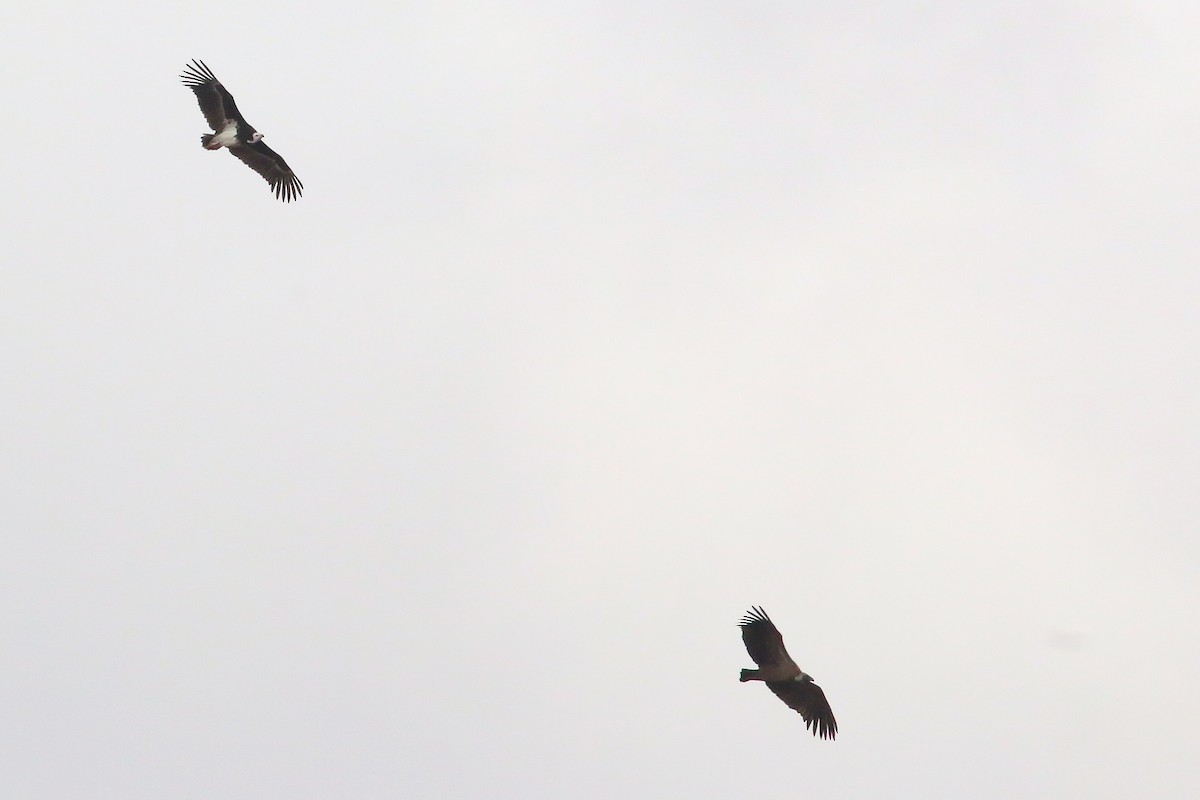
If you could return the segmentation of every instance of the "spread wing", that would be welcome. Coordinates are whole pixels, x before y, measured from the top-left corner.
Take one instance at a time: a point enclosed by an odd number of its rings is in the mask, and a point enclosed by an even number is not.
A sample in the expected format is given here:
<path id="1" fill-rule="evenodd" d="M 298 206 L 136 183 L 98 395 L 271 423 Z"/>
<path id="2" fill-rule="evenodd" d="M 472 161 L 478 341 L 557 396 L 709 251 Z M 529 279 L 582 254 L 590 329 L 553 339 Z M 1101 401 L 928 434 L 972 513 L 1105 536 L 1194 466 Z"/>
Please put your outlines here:
<path id="1" fill-rule="evenodd" d="M 790 707 L 800 713 L 806 724 L 806 728 L 812 731 L 814 735 L 824 739 L 835 739 L 837 731 L 837 723 L 824 693 L 821 688 L 809 680 L 802 681 L 767 681 L 767 687 Z"/>
<path id="2" fill-rule="evenodd" d="M 302 192 L 302 184 L 282 157 L 260 140 L 255 143 L 230 147 L 229 152 L 244 162 L 266 179 L 278 199 L 289 202 L 300 197 Z"/>
<path id="3" fill-rule="evenodd" d="M 787 653 L 781 634 L 761 607 L 752 607 L 751 611 L 744 616 L 740 622 L 744 644 L 752 660 L 761 668 L 767 669 L 783 667 L 794 669 L 796 674 L 800 672 L 799 668 Z"/>
<path id="4" fill-rule="evenodd" d="M 186 66 L 181 76 L 185 85 L 192 89 L 196 96 L 203 115 L 214 132 L 218 132 L 224 128 L 226 120 L 239 119 L 239 113 L 233 98 L 202 61 L 195 60 Z"/>

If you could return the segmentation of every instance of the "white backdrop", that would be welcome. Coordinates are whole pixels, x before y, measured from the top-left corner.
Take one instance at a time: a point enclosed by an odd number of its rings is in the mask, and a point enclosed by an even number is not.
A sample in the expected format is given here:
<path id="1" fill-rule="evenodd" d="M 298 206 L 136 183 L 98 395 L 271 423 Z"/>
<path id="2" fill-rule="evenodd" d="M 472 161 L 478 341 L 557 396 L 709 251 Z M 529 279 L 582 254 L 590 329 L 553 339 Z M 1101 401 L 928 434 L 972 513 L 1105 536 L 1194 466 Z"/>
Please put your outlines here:
<path id="1" fill-rule="evenodd" d="M 209 3 L 14 4 L 0 15 L 0 90 L 7 110 L 0 159 L 0 413 L 0 609 L 0 783 L 13 798 L 911 798 L 1192 798 L 1199 699 L 1197 271 L 1199 14 L 1189 3 L 758 3 Z M 305 183 L 305 197 L 285 206 L 241 162 L 198 146 L 205 122 L 178 74 L 189 58 L 203 58 Z M 752 603 L 767 607 L 800 664 L 826 689 L 841 727 L 837 742 L 819 742 L 765 688 L 736 681 L 748 661 L 735 623 Z"/>

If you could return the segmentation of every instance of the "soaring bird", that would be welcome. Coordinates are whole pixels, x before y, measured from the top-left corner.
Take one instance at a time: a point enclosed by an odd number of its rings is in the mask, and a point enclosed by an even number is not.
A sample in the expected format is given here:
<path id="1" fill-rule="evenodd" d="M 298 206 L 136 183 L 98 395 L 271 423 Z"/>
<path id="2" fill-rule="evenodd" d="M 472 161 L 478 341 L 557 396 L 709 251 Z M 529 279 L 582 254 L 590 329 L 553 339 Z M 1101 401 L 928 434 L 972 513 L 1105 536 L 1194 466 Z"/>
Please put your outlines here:
<path id="1" fill-rule="evenodd" d="M 740 681 L 764 681 L 769 689 L 790 707 L 801 714 L 809 730 L 816 736 L 826 739 L 835 739 L 837 731 L 837 723 L 824 693 L 811 676 L 803 672 L 788 654 L 779 631 L 761 607 L 753 607 L 740 621 L 743 640 L 749 655 L 760 669 L 741 669 Z"/>
<path id="2" fill-rule="evenodd" d="M 217 150 L 223 147 L 265 178 L 278 199 L 289 202 L 301 196 L 302 184 L 281 156 L 263 142 L 263 134 L 259 132 L 242 117 L 232 96 L 202 61 L 193 60 L 181 74 L 184 84 L 194 91 L 203 114 L 214 133 L 202 135 L 201 142 L 204 149 Z"/>

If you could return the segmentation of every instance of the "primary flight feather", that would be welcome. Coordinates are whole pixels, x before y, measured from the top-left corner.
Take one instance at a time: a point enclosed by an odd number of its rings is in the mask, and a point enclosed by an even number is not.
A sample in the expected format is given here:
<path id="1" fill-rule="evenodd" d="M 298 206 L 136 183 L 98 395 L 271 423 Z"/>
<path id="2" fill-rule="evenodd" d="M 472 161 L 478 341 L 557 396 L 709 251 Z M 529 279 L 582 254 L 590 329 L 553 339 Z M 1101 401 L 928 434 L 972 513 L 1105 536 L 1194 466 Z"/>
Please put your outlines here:
<path id="1" fill-rule="evenodd" d="M 823 691 L 813 681 L 812 677 L 803 672 L 787 653 L 781 634 L 761 607 L 753 607 L 739 622 L 747 652 L 760 669 L 741 669 L 740 681 L 761 681 L 788 706 L 800 713 L 808 728 L 816 736 L 826 739 L 835 739 L 837 731 L 837 723 Z"/>
<path id="2" fill-rule="evenodd" d="M 202 112 L 213 133 L 202 135 L 201 142 L 204 149 L 217 150 L 223 147 L 261 175 L 268 183 L 278 199 L 289 202 L 301 196 L 303 185 L 281 156 L 263 142 L 263 134 L 255 130 L 241 115 L 232 96 L 202 61 L 194 60 L 184 70 L 180 77 L 195 94 Z"/>

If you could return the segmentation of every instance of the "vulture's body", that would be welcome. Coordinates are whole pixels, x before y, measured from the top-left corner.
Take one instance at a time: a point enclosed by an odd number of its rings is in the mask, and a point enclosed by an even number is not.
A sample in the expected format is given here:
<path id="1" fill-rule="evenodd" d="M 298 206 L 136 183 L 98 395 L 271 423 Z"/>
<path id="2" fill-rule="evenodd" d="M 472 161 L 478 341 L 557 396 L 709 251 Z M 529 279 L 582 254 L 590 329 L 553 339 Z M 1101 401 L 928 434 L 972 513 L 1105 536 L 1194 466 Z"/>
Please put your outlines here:
<path id="1" fill-rule="evenodd" d="M 241 115 L 232 96 L 216 78 L 203 62 L 194 60 L 181 74 L 184 84 L 194 91 L 203 114 L 214 133 L 201 135 L 202 147 L 211 150 L 226 149 L 261 175 L 268 183 L 278 199 L 288 202 L 301 196 L 303 185 L 281 156 L 263 142 L 263 134 L 255 130 Z"/>
<path id="2" fill-rule="evenodd" d="M 816 736 L 827 739 L 835 739 L 837 731 L 837 723 L 823 691 L 813 681 L 812 677 L 803 672 L 787 653 L 781 634 L 761 607 L 754 607 L 743 617 L 740 623 L 744 643 L 749 654 L 759 668 L 741 670 L 740 681 L 764 681 L 767 687 L 790 707 L 800 713 L 808 728 Z"/>

